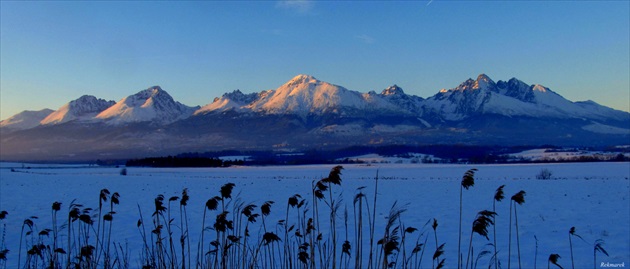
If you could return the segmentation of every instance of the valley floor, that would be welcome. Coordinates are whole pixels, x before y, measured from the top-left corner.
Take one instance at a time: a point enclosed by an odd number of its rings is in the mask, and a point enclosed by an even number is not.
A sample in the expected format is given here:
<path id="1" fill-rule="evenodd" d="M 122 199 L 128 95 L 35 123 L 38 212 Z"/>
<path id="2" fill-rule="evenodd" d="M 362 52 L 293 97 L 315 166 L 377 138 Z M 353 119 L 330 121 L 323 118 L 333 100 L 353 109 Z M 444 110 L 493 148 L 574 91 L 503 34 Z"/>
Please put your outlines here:
<path id="1" fill-rule="evenodd" d="M 376 212 L 376 237 L 382 236 L 389 210 L 395 202 L 406 210 L 400 218 L 406 227 L 417 227 L 419 231 L 408 235 L 407 252 L 411 251 L 417 239 L 421 244 L 427 237 L 426 250 L 421 267 L 430 268 L 435 243 L 433 231 L 427 222 L 435 218 L 438 222 L 437 235 L 440 244 L 445 243 L 446 268 L 456 267 L 457 259 L 460 181 L 468 169 L 477 168 L 474 186 L 463 192 L 462 252 L 466 261 L 471 224 L 478 211 L 491 210 L 495 189 L 504 184 L 505 199 L 497 203 L 496 232 L 499 259 L 503 268 L 507 268 L 510 212 L 510 197 L 522 189 L 526 192 L 525 203 L 517 206 L 522 268 L 546 267 L 549 255 L 557 252 L 561 257 L 559 264 L 570 269 L 569 229 L 574 227 L 583 240 L 573 236 L 573 252 L 576 268 L 593 268 L 593 243 L 602 238 L 608 257 L 598 252 L 596 265 L 598 269 L 603 263 L 630 265 L 630 163 L 593 163 L 490 165 L 384 164 L 344 165 L 341 186 L 333 186 L 333 196 L 342 195 L 343 199 L 337 223 L 338 241 L 346 240 L 343 212 L 346 207 L 349 213 L 348 225 L 354 227 L 353 200 L 360 186 L 371 204 L 374 197 L 375 175 L 379 176 Z M 127 176 L 119 175 L 122 168 L 71 166 L 32 166 L 29 170 L 20 164 L 3 163 L 0 169 L 0 211 L 7 211 L 8 215 L 0 223 L 0 229 L 4 229 L 3 246 L 11 251 L 7 254 L 6 268 L 17 267 L 21 231 L 24 220 L 36 215 L 34 230 L 52 229 L 51 206 L 56 201 L 62 203 L 58 222 L 67 224 L 68 208 L 72 202 L 96 209 L 97 214 L 100 190 L 104 188 L 120 194 L 120 204 L 115 206 L 112 241 L 129 245 L 130 266 L 134 268 L 142 266 L 138 260 L 142 247 L 142 238 L 136 226 L 141 208 L 147 225 L 154 208 L 154 199 L 160 194 L 165 195 L 165 207 L 171 207 L 173 216 L 179 221 L 179 203 L 168 204 L 169 197 L 181 195 L 186 187 L 190 196 L 187 209 L 193 252 L 200 236 L 202 218 L 206 201 L 220 194 L 219 190 L 225 183 L 234 183 L 233 200 L 260 205 L 267 201 L 276 201 L 266 221 L 268 228 L 278 230 L 277 222 L 285 217 L 288 197 L 298 194 L 309 203 L 312 199 L 311 187 L 314 182 L 327 176 L 333 165 L 170 169 L 166 168 L 127 168 Z M 493 236 L 490 228 L 490 242 L 477 234 L 473 235 L 474 258 L 492 242 Z M 553 172 L 550 180 L 540 180 L 535 177 L 543 168 Z M 517 267 L 516 241 L 512 238 L 511 267 Z M 488 268 L 491 254 L 479 259 L 479 267 Z M 253 238 L 261 235 L 258 221 L 250 230 Z M 215 218 L 215 214 L 207 217 L 206 226 L 211 225 Z M 354 231 L 348 233 L 348 241 L 354 242 Z M 66 241 L 67 234 L 63 229 L 59 234 Z M 21 261 L 24 265 L 26 254 L 22 251 Z M 325 221 L 321 230 L 330 229 Z M 179 227 L 174 233 L 179 241 Z M 211 239 L 214 232 L 205 235 Z"/>

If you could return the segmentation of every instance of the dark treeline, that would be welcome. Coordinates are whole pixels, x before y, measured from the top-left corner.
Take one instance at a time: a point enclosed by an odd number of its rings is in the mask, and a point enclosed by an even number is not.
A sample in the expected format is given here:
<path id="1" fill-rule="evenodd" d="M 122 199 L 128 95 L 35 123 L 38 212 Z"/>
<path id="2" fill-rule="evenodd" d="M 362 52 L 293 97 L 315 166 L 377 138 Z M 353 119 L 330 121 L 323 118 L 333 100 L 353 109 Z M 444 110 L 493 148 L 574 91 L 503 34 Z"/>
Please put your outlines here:
<path id="1" fill-rule="evenodd" d="M 389 145 L 387 146 L 354 146 L 340 149 L 328 150 L 311 149 L 303 151 L 299 153 L 280 153 L 272 151 L 228 151 L 183 153 L 176 156 L 180 157 L 195 158 L 215 158 L 223 156 L 248 156 L 247 164 L 315 164 L 338 163 L 342 160 L 356 156 L 371 154 L 376 154 L 387 157 L 411 157 L 410 153 L 420 153 L 434 156 L 441 159 L 448 160 L 445 162 L 459 162 L 463 160 L 468 161 L 473 160 L 494 162 L 502 157 L 502 155 L 519 152 L 537 147 L 509 147 L 458 145 L 429 145 L 419 146 L 397 145 Z"/>
<path id="2" fill-rule="evenodd" d="M 216 158 L 196 157 L 189 157 L 170 156 L 166 157 L 157 157 L 138 159 L 129 160 L 126 162 L 126 166 L 135 167 L 141 166 L 148 167 L 227 167 L 233 165 L 242 165 L 244 161 L 224 161 L 220 159 Z"/>
<path id="3" fill-rule="evenodd" d="M 548 145 L 538 146 L 521 146 L 509 147 L 487 146 L 453 145 L 433 145 L 419 146 L 392 145 L 379 147 L 363 146 L 356 146 L 334 150 L 322 150 L 312 149 L 297 153 L 280 153 L 272 151 L 238 151 L 194 152 L 184 153 L 174 156 L 137 159 L 127 161 L 126 166 L 169 167 L 225 167 L 233 165 L 290 165 L 363 163 L 354 156 L 376 154 L 386 157 L 410 158 L 415 163 L 467 163 L 476 164 L 499 163 L 538 163 L 561 162 L 591 162 L 614 161 L 629 162 L 630 158 L 623 155 L 624 149 L 616 150 L 619 154 L 612 158 L 603 156 L 579 156 L 571 158 L 535 160 L 520 158 L 509 157 L 509 154 L 537 148 L 548 148 L 548 152 L 567 151 L 571 149 L 564 149 Z M 418 153 L 435 156 L 435 158 L 426 157 L 418 158 L 413 155 Z M 587 149 L 590 150 L 602 150 L 613 151 L 609 149 Z M 580 151 L 574 148 L 574 152 Z M 231 158 L 226 156 L 236 156 Z"/>

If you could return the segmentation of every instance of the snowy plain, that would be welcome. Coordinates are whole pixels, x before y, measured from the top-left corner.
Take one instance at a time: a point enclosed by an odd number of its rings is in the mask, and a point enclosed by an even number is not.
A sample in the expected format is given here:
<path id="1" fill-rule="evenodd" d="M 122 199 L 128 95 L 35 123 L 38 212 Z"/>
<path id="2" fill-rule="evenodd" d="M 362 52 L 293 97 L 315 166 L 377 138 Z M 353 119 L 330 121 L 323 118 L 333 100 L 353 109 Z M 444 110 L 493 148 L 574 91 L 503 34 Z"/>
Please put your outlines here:
<path id="1" fill-rule="evenodd" d="M 420 230 L 410 236 L 414 242 L 419 235 L 422 243 L 428 235 L 426 254 L 420 267 L 431 268 L 431 257 L 435 249 L 432 228 L 425 224 L 434 218 L 438 221 L 437 233 L 440 243 L 445 243 L 446 268 L 455 268 L 457 263 L 460 182 L 467 169 L 477 168 L 474 187 L 463 191 L 462 249 L 465 261 L 471 224 L 479 210 L 491 210 L 495 190 L 501 185 L 505 185 L 505 199 L 497 204 L 496 224 L 498 255 L 503 268 L 507 268 L 508 232 L 510 196 L 523 189 L 526 193 L 524 205 L 517 205 L 522 268 L 546 267 L 549 254 L 556 253 L 563 257 L 558 261 L 564 268 L 570 268 L 569 230 L 572 226 L 584 240 L 573 238 L 573 252 L 576 268 L 593 268 L 593 243 L 600 238 L 605 241 L 604 247 L 611 256 L 597 255 L 597 269 L 602 262 L 630 265 L 630 163 L 519 164 L 501 165 L 391 164 L 360 164 L 344 165 L 341 186 L 334 186 L 335 195 L 343 194 L 344 205 L 352 215 L 352 200 L 360 186 L 370 202 L 374 198 L 375 174 L 379 174 L 376 235 L 382 234 L 390 207 L 396 202 L 408 210 L 401 215 L 401 220 L 407 227 L 412 226 Z M 220 187 L 227 183 L 235 183 L 233 196 L 247 203 L 261 204 L 269 200 L 276 201 L 266 223 L 274 223 L 284 218 L 287 198 L 299 193 L 307 202 L 312 200 L 311 183 L 327 176 L 333 165 L 208 168 L 127 168 L 127 176 L 120 175 L 121 168 L 107 167 L 40 165 L 28 169 L 21 164 L 3 163 L 0 167 L 0 211 L 7 211 L 5 245 L 8 250 L 6 268 L 16 268 L 19 240 L 23 221 L 32 216 L 39 216 L 35 223 L 39 230 L 51 227 L 51 204 L 56 201 L 62 203 L 60 216 L 67 216 L 71 201 L 98 209 L 99 191 L 104 188 L 120 194 L 120 204 L 116 208 L 113 241 L 129 244 L 131 268 L 142 267 L 138 262 L 142 241 L 136 225 L 139 218 L 138 205 L 147 219 L 153 210 L 155 197 L 161 193 L 166 197 L 180 196 L 184 187 L 189 190 L 188 215 L 190 222 L 190 238 L 196 242 L 200 235 L 202 215 L 206 200 L 219 194 Z M 491 232 L 489 241 L 478 235 L 473 236 L 473 245 L 476 253 L 493 240 Z M 535 177 L 543 168 L 553 172 L 551 180 L 540 180 Z M 512 267 L 517 268 L 516 243 L 512 238 Z M 488 268 L 490 255 L 479 260 L 479 268 Z M 179 206 L 172 206 L 173 214 L 179 215 Z M 338 229 L 342 229 L 343 221 L 339 216 Z"/>

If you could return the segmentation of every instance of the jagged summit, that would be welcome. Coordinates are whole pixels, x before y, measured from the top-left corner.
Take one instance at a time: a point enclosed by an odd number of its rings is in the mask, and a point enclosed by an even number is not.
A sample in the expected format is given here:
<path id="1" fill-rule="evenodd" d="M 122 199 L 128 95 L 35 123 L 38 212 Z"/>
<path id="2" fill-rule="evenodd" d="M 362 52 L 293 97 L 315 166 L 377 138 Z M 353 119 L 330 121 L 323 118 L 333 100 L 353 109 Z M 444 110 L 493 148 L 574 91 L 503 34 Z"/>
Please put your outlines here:
<path id="1" fill-rule="evenodd" d="M 0 158 L 26 159 L 31 158 L 51 158 L 113 156 L 128 158 L 128 154 L 148 156 L 204 151 L 215 149 L 250 149 L 297 150 L 322 147 L 345 147 L 353 145 L 403 145 L 463 143 L 482 145 L 497 144 L 520 145 L 535 144 L 576 145 L 613 145 L 626 144 L 630 135 L 630 113 L 612 109 L 591 101 L 573 102 L 539 84 L 527 84 L 515 78 L 494 82 L 488 75 L 482 74 L 475 79 L 468 79 L 457 87 L 442 91 L 426 99 L 406 93 L 395 84 L 380 91 L 358 92 L 305 75 L 296 76 L 276 89 L 247 94 L 237 90 L 226 93 L 202 108 L 188 107 L 176 101 L 159 86 L 150 87 L 124 98 L 86 121 L 70 120 L 63 124 L 38 124 L 53 111 L 18 115 L 0 123 L 2 129 Z M 107 102 L 87 95 L 67 104 L 64 114 L 58 111 L 60 115 L 81 117 L 99 109 L 97 103 Z M 10 129 L 21 122 L 26 124 L 24 129 Z"/>
<path id="2" fill-rule="evenodd" d="M 379 96 L 374 96 L 347 89 L 341 86 L 318 80 L 312 76 L 308 75 L 298 75 L 286 83 L 275 90 L 261 93 L 256 101 L 247 106 L 250 110 L 276 114 L 298 113 L 302 115 L 312 113 L 341 113 L 346 110 L 366 110 L 380 109 L 389 110 L 396 109 L 396 107 Z"/>
<path id="3" fill-rule="evenodd" d="M 44 125 L 49 124 L 59 124 L 74 120 L 79 120 L 83 121 L 90 120 L 96 116 L 99 113 L 105 110 L 115 104 L 115 101 L 109 101 L 97 98 L 95 96 L 87 95 L 83 95 L 83 96 L 64 105 L 49 115 L 40 122 Z"/>
<path id="4" fill-rule="evenodd" d="M 304 74 L 299 74 L 287 82 L 287 84 L 307 83 L 316 83 L 320 81 L 316 79 L 316 78 L 310 75 Z"/>
<path id="5" fill-rule="evenodd" d="M 235 110 L 240 111 L 244 110 L 243 107 L 255 101 L 259 98 L 260 94 L 256 93 L 245 94 L 237 89 L 232 92 L 224 94 L 220 97 L 215 98 L 212 103 L 203 106 L 193 113 L 196 115 L 203 114 L 215 111 L 221 112 L 231 110 Z"/>
<path id="6" fill-rule="evenodd" d="M 385 96 L 396 95 L 403 95 L 405 94 L 402 88 L 401 88 L 395 84 L 394 85 L 387 88 L 382 91 L 381 94 Z"/>
<path id="7" fill-rule="evenodd" d="M 485 74 L 480 74 L 476 80 L 468 79 L 457 87 L 446 91 L 442 91 L 426 100 L 425 105 L 425 112 L 435 115 L 445 120 L 458 121 L 484 114 L 492 114 L 512 117 L 517 116 L 570 119 L 581 118 L 601 120 L 605 118 L 613 118 L 617 120 L 628 120 L 623 116 L 624 112 L 614 113 L 610 110 L 598 108 L 584 109 L 582 104 L 570 101 L 540 84 L 529 85 L 515 78 L 505 81 L 500 80 L 496 83 Z"/>
<path id="8" fill-rule="evenodd" d="M 296 112 L 305 113 L 317 111 L 325 111 L 343 104 L 348 104 L 357 102 L 360 97 L 350 92 L 345 88 L 325 82 L 320 81 L 309 75 L 298 75 L 293 78 L 278 88 L 263 95 L 247 107 L 255 111 L 264 111 L 272 113 L 279 113 Z"/>
<path id="9" fill-rule="evenodd" d="M 460 121 L 486 114 L 498 115 L 511 117 L 518 116 L 546 118 L 603 120 L 609 118 L 622 121 L 627 120 L 628 113 L 608 108 L 592 102 L 572 102 L 540 84 L 528 84 L 516 78 L 495 81 L 482 72 L 475 79 L 469 78 L 454 88 L 443 90 L 426 99 L 405 93 L 402 88 L 395 84 L 378 93 L 374 91 L 363 93 L 320 80 L 310 75 L 304 74 L 297 75 L 276 89 L 246 94 L 239 90 L 226 93 L 200 108 L 188 107 L 176 101 L 159 86 L 153 86 L 126 97 L 115 103 L 90 96 L 85 96 L 70 102 L 53 113 L 49 113 L 41 123 L 45 125 L 66 122 L 79 119 L 83 122 L 95 122 L 104 121 L 111 124 L 142 122 L 150 122 L 156 124 L 166 124 L 185 119 L 191 116 L 215 112 L 234 111 L 239 113 L 268 114 L 324 115 L 328 113 L 358 117 L 380 114 L 414 116 L 421 118 L 428 117 L 442 121 Z M 6 121 L 2 126 L 8 126 Z"/>
<path id="10" fill-rule="evenodd" d="M 238 90 L 225 94 L 219 98 L 215 98 L 212 103 L 204 106 L 195 112 L 195 115 L 232 110 L 243 112 L 259 112 L 273 114 L 290 114 L 294 113 L 302 115 L 314 113 L 340 113 L 345 110 L 370 109 L 399 110 L 394 104 L 384 99 L 385 95 L 366 94 L 350 90 L 343 87 L 319 80 L 309 75 L 301 74 L 294 77 L 276 89 L 257 93 L 245 94 Z M 406 95 L 398 86 L 390 89 L 392 94 Z"/>
<path id="11" fill-rule="evenodd" d="M 455 88 L 448 90 L 449 91 L 469 91 L 480 90 L 493 89 L 496 85 L 496 84 L 490 77 L 483 73 L 479 75 L 475 81 L 471 78 L 468 79 Z M 444 91 L 439 91 L 442 92 L 446 92 Z"/>
<path id="12" fill-rule="evenodd" d="M 143 122 L 147 121 L 159 123 L 169 123 L 190 116 L 196 108 L 186 106 L 176 101 L 165 91 L 158 86 L 154 86 L 124 98 L 119 101 L 114 105 L 97 115 L 95 118 L 105 120 L 111 124 L 116 124 L 134 122 Z"/>
<path id="13" fill-rule="evenodd" d="M 495 82 L 491 79 L 487 75 L 482 73 L 482 74 L 479 75 L 475 81 L 474 88 L 475 89 L 489 89 L 495 87 Z"/>

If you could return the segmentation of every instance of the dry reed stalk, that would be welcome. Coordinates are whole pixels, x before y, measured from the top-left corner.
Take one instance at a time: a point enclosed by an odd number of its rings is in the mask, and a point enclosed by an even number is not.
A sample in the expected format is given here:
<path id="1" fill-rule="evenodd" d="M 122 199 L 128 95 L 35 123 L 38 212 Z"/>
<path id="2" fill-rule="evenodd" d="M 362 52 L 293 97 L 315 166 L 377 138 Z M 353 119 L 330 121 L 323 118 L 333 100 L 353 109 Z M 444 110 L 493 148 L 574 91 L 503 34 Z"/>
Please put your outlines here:
<path id="1" fill-rule="evenodd" d="M 604 241 L 601 239 L 599 239 L 595 241 L 594 246 L 594 268 L 598 268 L 596 266 L 597 256 L 597 252 L 600 252 L 607 256 L 609 256 L 608 252 L 603 248 Z"/>
<path id="2" fill-rule="evenodd" d="M 515 205 L 514 210 L 515 222 L 516 232 L 517 246 L 518 258 L 519 268 L 522 268 L 521 265 L 520 245 L 518 225 L 517 208 Z M 525 201 L 524 197 L 526 193 L 522 190 L 517 193 L 511 197 L 511 200 L 515 203 L 519 205 L 522 205 Z"/>
<path id="3" fill-rule="evenodd" d="M 503 189 L 506 185 L 502 185 L 496 189 L 493 201 L 493 212 L 496 212 L 496 202 L 501 202 L 504 198 L 504 193 Z M 496 220 L 494 216 L 493 219 L 495 221 L 495 225 L 493 225 L 493 233 L 494 249 L 494 253 L 495 269 L 499 269 L 498 253 L 497 249 L 496 230 Z"/>
<path id="4" fill-rule="evenodd" d="M 459 219 L 458 242 L 458 257 L 461 255 L 461 242 L 462 224 L 463 190 L 464 189 L 468 190 L 470 187 L 474 186 L 474 175 L 477 170 L 476 168 L 472 168 L 465 172 L 464 176 L 462 178 L 460 188 L 460 198 L 459 215 Z M 461 260 L 462 259 L 458 258 L 458 266 L 457 268 L 461 268 Z"/>

